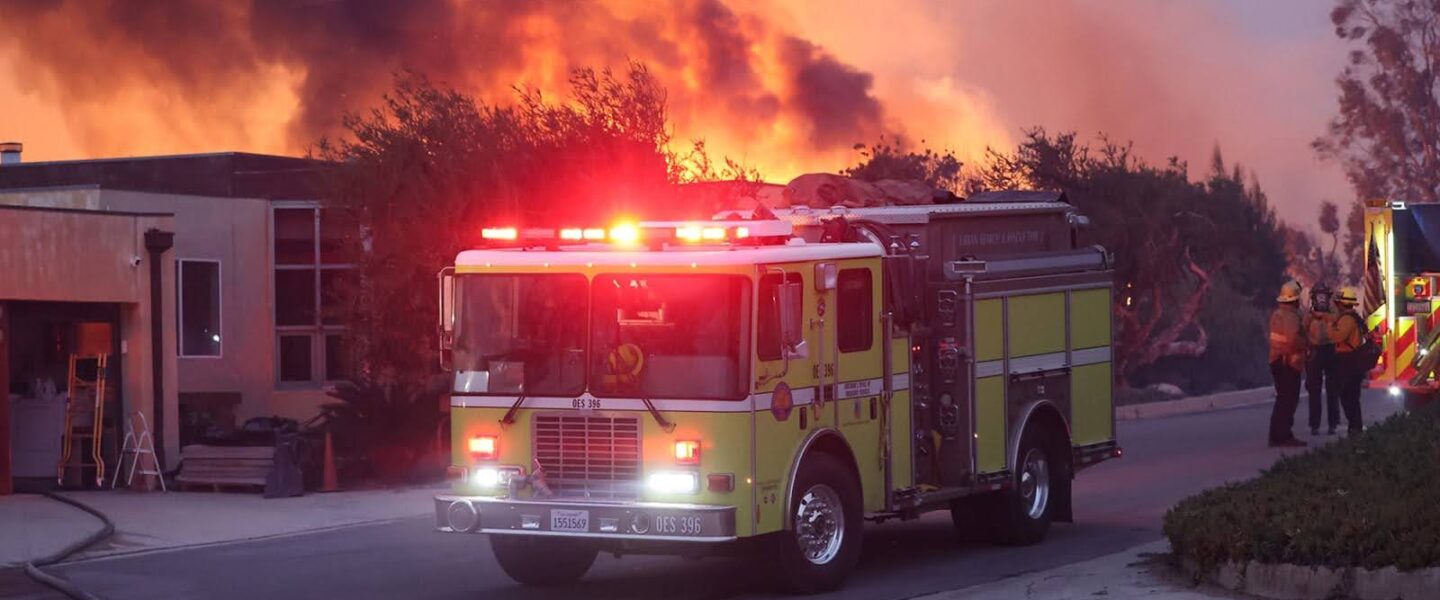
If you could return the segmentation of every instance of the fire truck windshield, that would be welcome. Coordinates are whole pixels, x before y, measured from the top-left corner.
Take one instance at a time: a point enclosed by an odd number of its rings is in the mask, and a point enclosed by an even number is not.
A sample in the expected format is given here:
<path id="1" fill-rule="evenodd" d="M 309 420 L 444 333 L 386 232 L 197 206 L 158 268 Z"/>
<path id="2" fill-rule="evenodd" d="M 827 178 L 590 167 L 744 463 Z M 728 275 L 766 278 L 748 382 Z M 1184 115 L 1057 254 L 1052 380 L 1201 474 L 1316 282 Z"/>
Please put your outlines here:
<path id="1" fill-rule="evenodd" d="M 712 275 L 601 274 L 593 282 L 590 391 L 597 396 L 681 399 L 739 399 L 748 392 L 748 374 L 740 351 L 748 346 L 749 281 L 741 276 Z"/>
<path id="2" fill-rule="evenodd" d="M 585 388 L 587 283 L 584 275 L 470 275 L 459 278 L 456 293 L 456 335 L 454 347 L 455 393 L 565 396 L 581 394 Z"/>

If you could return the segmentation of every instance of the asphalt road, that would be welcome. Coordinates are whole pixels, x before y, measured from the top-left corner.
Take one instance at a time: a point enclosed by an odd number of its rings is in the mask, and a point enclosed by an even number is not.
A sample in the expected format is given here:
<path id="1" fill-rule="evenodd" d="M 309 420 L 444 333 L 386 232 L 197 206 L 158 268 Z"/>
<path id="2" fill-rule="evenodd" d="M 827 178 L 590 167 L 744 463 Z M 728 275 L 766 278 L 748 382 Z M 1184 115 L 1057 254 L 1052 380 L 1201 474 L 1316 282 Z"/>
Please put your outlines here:
<path id="1" fill-rule="evenodd" d="M 575 589 L 526 589 L 510 581 L 495 564 L 485 537 L 435 534 L 427 517 L 410 520 L 260 541 L 72 563 L 56 570 L 79 585 L 111 599 L 204 598 L 388 598 L 585 599 L 762 598 L 775 596 L 744 559 L 687 560 L 669 557 L 603 557 Z M 1022 548 L 1002 548 L 956 542 L 947 515 L 933 514 L 915 521 L 868 526 L 861 565 L 843 590 L 828 597 L 864 599 L 903 598 L 965 587 L 1097 557 L 1159 539 L 1162 514 L 1179 499 L 1209 487 L 1254 476 L 1282 454 L 1264 445 L 1269 406 L 1122 423 L 1118 426 L 1125 457 L 1082 472 L 1075 485 L 1075 524 L 1056 524 L 1044 544 Z M 1376 420 L 1394 411 L 1391 401 L 1377 394 L 1366 397 L 1366 420 Z M 1304 423 L 1304 406 L 1297 416 Z"/>

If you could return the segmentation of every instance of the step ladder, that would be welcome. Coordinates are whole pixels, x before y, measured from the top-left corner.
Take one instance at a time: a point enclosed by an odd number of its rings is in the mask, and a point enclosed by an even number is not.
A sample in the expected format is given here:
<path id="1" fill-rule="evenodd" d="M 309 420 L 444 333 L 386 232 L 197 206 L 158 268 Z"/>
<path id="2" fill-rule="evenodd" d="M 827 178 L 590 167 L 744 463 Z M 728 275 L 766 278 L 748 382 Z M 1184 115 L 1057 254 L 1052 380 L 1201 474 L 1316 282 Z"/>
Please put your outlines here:
<path id="1" fill-rule="evenodd" d="M 168 492 L 164 478 L 159 466 L 154 447 L 154 440 L 145 415 L 138 411 L 131 411 L 126 420 L 126 429 L 112 480 L 111 489 L 116 488 L 121 472 L 125 470 L 126 458 L 130 458 L 129 471 L 126 476 L 128 488 L 132 487 L 135 474 L 154 476 L 159 481 L 161 492 Z M 139 467 L 145 456 L 149 457 L 150 468 Z"/>
<path id="2" fill-rule="evenodd" d="M 103 444 L 103 429 L 107 390 L 106 377 L 108 354 L 70 354 L 69 361 L 68 389 L 61 457 L 57 469 L 57 483 L 63 487 L 67 470 L 78 469 L 83 474 L 84 468 L 95 468 L 95 487 L 103 488 L 105 465 L 102 454 Z M 83 378 L 80 374 L 81 367 L 93 362 L 96 374 L 93 380 Z M 77 454 L 82 448 L 84 440 L 89 440 L 91 445 L 90 463 Z"/>

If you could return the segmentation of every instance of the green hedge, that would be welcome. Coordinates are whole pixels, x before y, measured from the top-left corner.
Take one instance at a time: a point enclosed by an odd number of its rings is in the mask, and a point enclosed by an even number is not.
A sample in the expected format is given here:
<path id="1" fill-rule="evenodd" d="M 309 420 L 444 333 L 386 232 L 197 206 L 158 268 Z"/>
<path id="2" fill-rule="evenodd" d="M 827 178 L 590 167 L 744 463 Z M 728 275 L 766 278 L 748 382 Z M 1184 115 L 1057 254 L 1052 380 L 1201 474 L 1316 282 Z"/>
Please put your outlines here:
<path id="1" fill-rule="evenodd" d="M 1397 415 L 1361 434 L 1300 455 L 1284 458 L 1256 479 L 1213 489 L 1183 500 L 1165 515 L 1163 529 L 1179 559 L 1192 559 L 1205 571 L 1232 560 L 1338 567 L 1355 566 L 1370 568 L 1393 566 L 1405 571 L 1440 564 L 1440 402 L 1415 412 Z"/>

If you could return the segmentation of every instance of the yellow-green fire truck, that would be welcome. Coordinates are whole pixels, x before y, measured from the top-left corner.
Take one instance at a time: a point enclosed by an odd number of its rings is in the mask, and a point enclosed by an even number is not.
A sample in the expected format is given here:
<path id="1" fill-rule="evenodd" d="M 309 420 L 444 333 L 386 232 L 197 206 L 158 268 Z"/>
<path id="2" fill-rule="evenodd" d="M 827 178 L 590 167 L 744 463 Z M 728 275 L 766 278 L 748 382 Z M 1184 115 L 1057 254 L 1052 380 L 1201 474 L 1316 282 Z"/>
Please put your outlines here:
<path id="1" fill-rule="evenodd" d="M 1103 249 L 1080 244 L 1084 220 L 1060 195 L 990 194 L 946 205 L 728 214 L 711 221 L 621 224 L 610 228 L 488 228 L 485 248 L 462 252 L 440 276 L 442 360 L 452 372 L 453 493 L 435 497 L 436 526 L 442 532 L 487 534 L 501 568 L 521 584 L 556 585 L 580 579 L 599 553 L 696 555 L 737 551 L 760 557 L 793 592 L 814 592 L 838 587 L 859 558 L 865 522 L 914 518 L 927 511 L 950 510 L 957 528 L 1012 544 L 1039 543 L 1052 521 L 1070 521 L 1071 479 L 1082 468 L 1121 454 L 1114 437 L 1110 258 Z"/>

